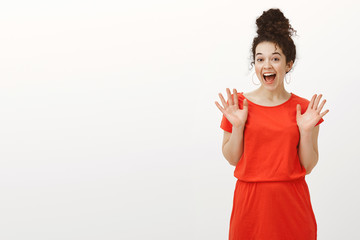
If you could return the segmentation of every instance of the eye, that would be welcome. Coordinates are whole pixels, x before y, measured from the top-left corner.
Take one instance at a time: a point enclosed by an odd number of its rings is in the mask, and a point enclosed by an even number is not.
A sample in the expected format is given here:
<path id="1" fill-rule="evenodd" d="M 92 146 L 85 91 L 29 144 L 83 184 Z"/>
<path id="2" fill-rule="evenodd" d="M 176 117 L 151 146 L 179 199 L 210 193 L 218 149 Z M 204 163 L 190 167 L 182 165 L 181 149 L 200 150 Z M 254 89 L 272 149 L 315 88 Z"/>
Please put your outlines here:
<path id="1" fill-rule="evenodd" d="M 279 61 L 281 59 L 277 58 L 274 58 L 275 61 Z"/>
<path id="2" fill-rule="evenodd" d="M 258 62 L 263 60 L 261 59 L 257 59 Z"/>

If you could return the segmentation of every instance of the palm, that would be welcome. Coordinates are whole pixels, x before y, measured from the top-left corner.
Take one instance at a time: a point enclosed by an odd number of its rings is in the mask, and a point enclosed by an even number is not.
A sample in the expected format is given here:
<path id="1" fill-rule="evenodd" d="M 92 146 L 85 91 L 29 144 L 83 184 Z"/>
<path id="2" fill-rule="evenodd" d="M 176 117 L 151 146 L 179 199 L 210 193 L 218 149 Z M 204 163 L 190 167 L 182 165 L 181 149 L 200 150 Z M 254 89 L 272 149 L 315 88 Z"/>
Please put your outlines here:
<path id="1" fill-rule="evenodd" d="M 311 131 L 319 121 L 325 114 L 329 112 L 329 110 L 324 111 L 326 112 L 320 113 L 326 101 L 327 100 L 323 100 L 319 107 L 318 106 L 321 96 L 322 97 L 321 93 L 318 97 L 316 97 L 316 93 L 312 98 L 304 114 L 301 114 L 301 107 L 299 104 L 297 107 L 297 117 L 296 115 L 297 124 L 300 130 L 307 131 Z"/>
<path id="2" fill-rule="evenodd" d="M 232 90 L 234 91 L 233 98 L 229 89 L 227 87 L 228 102 L 227 100 L 227 103 L 220 92 L 219 96 L 223 105 L 223 107 L 217 102 L 215 102 L 215 103 L 219 109 L 234 127 L 244 126 L 246 122 L 248 113 L 248 105 L 246 101 L 246 99 L 243 105 L 243 109 L 239 109 L 238 96 L 236 89 Z"/>

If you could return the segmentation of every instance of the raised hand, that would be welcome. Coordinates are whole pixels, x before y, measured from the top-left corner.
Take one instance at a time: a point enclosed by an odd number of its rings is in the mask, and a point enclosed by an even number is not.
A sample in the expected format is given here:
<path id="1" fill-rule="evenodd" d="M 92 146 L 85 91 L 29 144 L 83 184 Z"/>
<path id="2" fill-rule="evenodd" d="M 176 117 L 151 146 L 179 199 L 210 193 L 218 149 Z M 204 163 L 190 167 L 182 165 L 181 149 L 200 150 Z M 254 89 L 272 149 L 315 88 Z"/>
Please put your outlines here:
<path id="1" fill-rule="evenodd" d="M 238 95 L 236 89 L 233 89 L 233 96 L 232 98 L 230 90 L 231 89 L 227 88 L 228 103 L 226 102 L 221 93 L 219 93 L 219 96 L 221 100 L 223 107 L 216 101 L 215 102 L 216 105 L 219 109 L 234 127 L 246 126 L 245 125 L 248 114 L 248 103 L 246 99 L 244 99 L 243 104 L 243 109 L 239 109 L 238 99 Z"/>
<path id="2" fill-rule="evenodd" d="M 321 93 L 318 97 L 316 93 L 312 98 L 304 114 L 301 114 L 301 108 L 300 104 L 297 104 L 297 113 L 296 117 L 297 123 L 298 126 L 301 131 L 312 131 L 312 130 L 322 117 L 328 113 L 329 112 L 328 108 L 325 112 L 320 113 L 326 101 L 325 98 L 321 103 L 319 107 L 318 105 L 320 100 L 322 96 L 322 94 Z"/>

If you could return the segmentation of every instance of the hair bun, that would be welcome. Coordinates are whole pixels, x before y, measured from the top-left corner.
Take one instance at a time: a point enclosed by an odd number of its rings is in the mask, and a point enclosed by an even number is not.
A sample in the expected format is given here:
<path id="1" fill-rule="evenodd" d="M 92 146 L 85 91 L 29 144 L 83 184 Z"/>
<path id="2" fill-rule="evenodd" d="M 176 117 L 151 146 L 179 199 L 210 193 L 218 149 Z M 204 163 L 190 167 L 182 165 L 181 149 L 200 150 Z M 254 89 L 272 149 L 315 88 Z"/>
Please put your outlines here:
<path id="1" fill-rule="evenodd" d="M 287 38 L 292 36 L 292 35 L 296 34 L 296 30 L 293 29 L 290 24 L 289 21 L 280 10 L 276 8 L 273 8 L 266 11 L 264 11 L 262 15 L 256 19 L 256 24 L 258 28 L 257 33 L 260 36 L 264 35 L 269 36 L 279 36 L 279 35 Z"/>

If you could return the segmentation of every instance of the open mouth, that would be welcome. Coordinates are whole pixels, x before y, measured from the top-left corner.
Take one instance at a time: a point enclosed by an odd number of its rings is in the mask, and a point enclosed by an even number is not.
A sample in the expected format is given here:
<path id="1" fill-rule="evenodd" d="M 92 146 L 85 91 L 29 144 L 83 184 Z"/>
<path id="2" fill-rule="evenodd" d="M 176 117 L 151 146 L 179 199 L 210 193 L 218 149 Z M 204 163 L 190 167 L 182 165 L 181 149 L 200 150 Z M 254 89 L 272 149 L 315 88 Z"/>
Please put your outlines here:
<path id="1" fill-rule="evenodd" d="M 275 79 L 276 75 L 277 74 L 264 74 L 263 77 L 266 82 L 271 82 Z"/>

